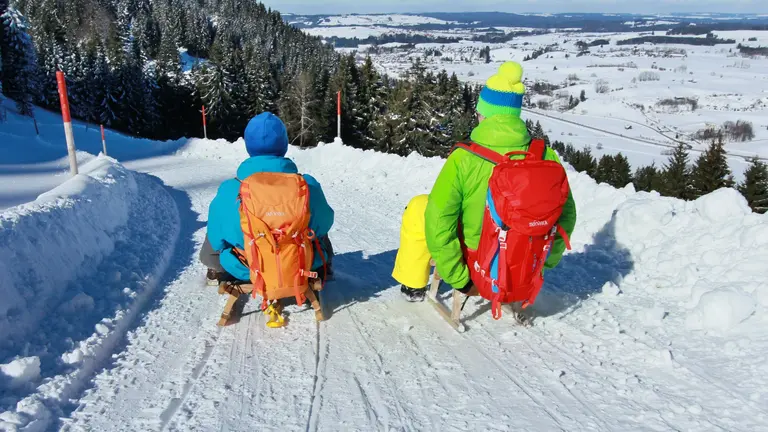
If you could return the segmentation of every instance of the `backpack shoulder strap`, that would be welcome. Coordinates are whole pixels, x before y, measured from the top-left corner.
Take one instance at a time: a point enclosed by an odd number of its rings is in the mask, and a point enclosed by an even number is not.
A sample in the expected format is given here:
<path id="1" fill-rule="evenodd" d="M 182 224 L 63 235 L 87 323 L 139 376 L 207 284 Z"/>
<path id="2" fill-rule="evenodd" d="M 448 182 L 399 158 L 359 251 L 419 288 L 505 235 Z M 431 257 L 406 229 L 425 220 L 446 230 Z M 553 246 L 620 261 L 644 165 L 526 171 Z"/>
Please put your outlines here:
<path id="1" fill-rule="evenodd" d="M 546 156 L 546 152 L 547 148 L 545 141 L 537 138 L 532 140 L 529 146 L 529 152 L 533 154 L 537 158 L 541 158 L 538 160 L 544 160 Z"/>
<path id="2" fill-rule="evenodd" d="M 455 145 L 452 152 L 460 148 L 473 154 L 483 159 L 496 165 L 506 162 L 508 158 L 490 149 L 475 143 L 471 143 L 469 144 L 460 142 Z"/>

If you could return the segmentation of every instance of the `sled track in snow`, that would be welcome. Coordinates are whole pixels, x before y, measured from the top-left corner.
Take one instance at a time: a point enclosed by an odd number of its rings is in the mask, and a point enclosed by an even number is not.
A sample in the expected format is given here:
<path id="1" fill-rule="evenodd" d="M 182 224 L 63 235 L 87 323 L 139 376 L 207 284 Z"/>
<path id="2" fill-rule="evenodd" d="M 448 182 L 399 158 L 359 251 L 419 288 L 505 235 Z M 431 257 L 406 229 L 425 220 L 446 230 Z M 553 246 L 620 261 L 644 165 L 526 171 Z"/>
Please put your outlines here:
<path id="1" fill-rule="evenodd" d="M 602 421 L 600 416 L 588 404 L 584 402 L 583 398 L 578 396 L 570 389 L 560 381 L 560 385 L 571 398 L 578 403 L 585 412 L 590 413 L 596 423 L 603 427 L 598 427 L 598 430 L 610 431 L 610 428 Z M 525 338 L 520 338 L 531 352 L 538 357 L 540 361 L 537 366 L 527 359 L 525 355 L 517 356 L 518 360 L 525 365 L 527 370 L 533 370 L 547 364 L 547 359 L 541 355 L 540 350 L 531 345 Z M 486 335 L 488 339 L 502 345 L 502 341 L 500 341 L 486 329 L 484 327 L 481 332 Z M 533 327 L 521 330 L 527 332 L 526 336 L 531 335 L 535 335 L 540 341 L 544 340 Z M 547 385 L 552 393 L 552 399 L 559 399 L 554 385 Z M 478 349 L 482 354 L 488 358 L 493 358 L 483 349 Z M 568 355 L 562 350 L 558 350 L 561 355 Z M 504 369 L 502 365 L 497 362 L 499 369 Z"/>
<path id="2" fill-rule="evenodd" d="M 319 322 L 316 325 L 316 332 L 315 369 L 313 389 L 310 401 L 310 406 L 306 430 L 308 432 L 318 431 L 319 412 L 322 401 L 321 394 L 325 380 L 324 379 L 329 348 L 327 338 L 322 329 L 323 324 Z M 325 306 L 323 303 L 323 308 L 325 311 Z"/>
<path id="3" fill-rule="evenodd" d="M 412 423 L 404 408 L 397 397 L 397 390 L 392 381 L 388 376 L 384 367 L 381 355 L 370 342 L 370 338 L 363 334 L 360 323 L 355 314 L 352 310 L 348 310 L 347 312 L 351 321 L 354 325 L 355 331 L 362 339 L 366 348 L 369 353 L 369 357 L 376 365 L 378 369 L 379 375 L 385 377 L 384 381 L 393 398 L 398 418 L 404 426 L 407 426 L 406 430 L 417 430 Z M 369 403 L 367 396 L 365 400 Z"/>
<path id="4" fill-rule="evenodd" d="M 217 346 L 221 331 L 220 328 L 213 343 L 206 343 L 206 347 L 202 359 L 192 370 L 192 380 L 185 383 L 180 397 L 171 399 L 167 407 L 160 415 L 161 423 L 160 430 L 165 430 L 168 425 L 175 417 L 179 410 L 186 401 L 190 393 L 198 382 L 202 374 L 204 373 L 214 349 Z"/>

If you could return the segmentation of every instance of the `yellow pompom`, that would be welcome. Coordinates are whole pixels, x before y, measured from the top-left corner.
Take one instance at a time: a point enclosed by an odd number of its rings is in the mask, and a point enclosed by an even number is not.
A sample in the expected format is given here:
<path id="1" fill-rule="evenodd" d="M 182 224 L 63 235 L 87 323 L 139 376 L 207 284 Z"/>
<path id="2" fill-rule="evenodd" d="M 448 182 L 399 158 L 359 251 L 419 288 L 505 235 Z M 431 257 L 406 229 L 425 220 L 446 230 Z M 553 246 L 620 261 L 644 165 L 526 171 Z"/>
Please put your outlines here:
<path id="1" fill-rule="evenodd" d="M 516 62 L 508 61 L 503 64 L 499 69 L 498 74 L 502 76 L 506 79 L 512 84 L 516 84 L 521 82 L 523 74 L 523 69 L 521 65 Z"/>
<path id="2" fill-rule="evenodd" d="M 497 73 L 488 79 L 486 85 L 491 89 L 504 92 L 513 92 L 519 94 L 524 94 L 526 89 L 524 85 L 521 82 L 523 72 L 522 67 L 519 63 L 513 62 L 505 62 L 499 69 Z"/>

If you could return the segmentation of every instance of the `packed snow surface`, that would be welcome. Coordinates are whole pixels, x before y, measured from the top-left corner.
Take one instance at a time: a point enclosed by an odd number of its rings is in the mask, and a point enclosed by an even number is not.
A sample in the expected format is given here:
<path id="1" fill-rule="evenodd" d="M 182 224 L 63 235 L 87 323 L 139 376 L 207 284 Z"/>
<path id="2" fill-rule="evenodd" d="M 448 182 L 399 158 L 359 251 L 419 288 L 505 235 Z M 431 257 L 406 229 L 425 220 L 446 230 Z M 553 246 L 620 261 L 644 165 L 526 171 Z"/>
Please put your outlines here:
<path id="1" fill-rule="evenodd" d="M 361 430 L 703 430 L 754 431 L 768 429 L 768 285 L 768 216 L 751 213 L 741 195 L 726 188 L 691 202 L 601 184 L 568 168 L 579 217 L 572 249 L 546 277 L 545 287 L 534 307 L 534 327 L 518 327 L 508 311 L 499 322 L 491 318 L 487 301 L 469 300 L 463 314 L 468 331 L 462 335 L 452 330 L 428 303 L 405 303 L 391 275 L 403 209 L 413 195 L 429 192 L 445 160 L 415 155 L 404 157 L 354 149 L 337 142 L 306 150 L 291 147 L 288 156 L 320 181 L 337 216 L 333 231 L 335 279 L 321 292 L 329 320 L 318 324 L 310 307 L 287 306 L 288 326 L 269 330 L 257 301 L 247 302 L 241 322 L 228 328 L 215 327 L 226 299 L 205 284 L 205 269 L 197 259 L 210 203 L 220 183 L 234 176 L 239 163 L 247 157 L 242 141 L 191 139 L 174 154 L 119 163 L 101 155 L 82 168 L 83 173 L 35 202 L 4 210 L 0 240 L 2 296 L 12 302 L 0 326 L 5 335 L 0 352 L 0 429 L 32 431 L 187 431 L 276 429 L 292 431 Z"/>

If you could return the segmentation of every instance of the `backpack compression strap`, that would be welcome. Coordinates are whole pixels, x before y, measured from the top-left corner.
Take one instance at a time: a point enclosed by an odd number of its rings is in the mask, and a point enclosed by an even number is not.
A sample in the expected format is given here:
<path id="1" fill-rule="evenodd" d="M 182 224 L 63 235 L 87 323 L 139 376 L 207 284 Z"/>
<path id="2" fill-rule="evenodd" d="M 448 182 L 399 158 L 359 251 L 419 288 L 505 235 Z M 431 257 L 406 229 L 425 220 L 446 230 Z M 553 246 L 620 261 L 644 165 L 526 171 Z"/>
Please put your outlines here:
<path id="1" fill-rule="evenodd" d="M 532 160 L 545 160 L 547 147 L 543 139 L 534 139 L 530 142 L 528 152 L 522 151 L 512 152 L 502 155 L 488 148 L 475 143 L 468 144 L 460 142 L 455 145 L 452 151 L 458 148 L 463 149 L 483 159 L 496 165 L 506 162 L 510 156 L 517 155 L 530 154 Z"/>
<path id="2" fill-rule="evenodd" d="M 454 150 L 460 148 L 465 150 L 483 159 L 496 165 L 503 163 L 508 159 L 506 157 L 488 148 L 479 145 L 475 143 L 468 144 L 464 143 L 458 143 L 454 146 Z"/>

